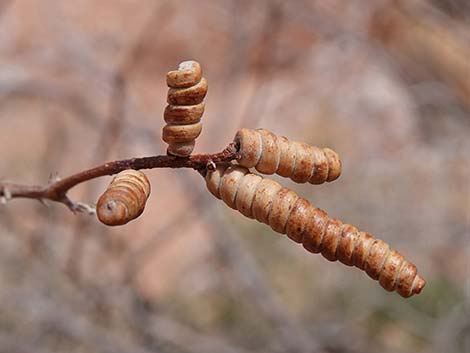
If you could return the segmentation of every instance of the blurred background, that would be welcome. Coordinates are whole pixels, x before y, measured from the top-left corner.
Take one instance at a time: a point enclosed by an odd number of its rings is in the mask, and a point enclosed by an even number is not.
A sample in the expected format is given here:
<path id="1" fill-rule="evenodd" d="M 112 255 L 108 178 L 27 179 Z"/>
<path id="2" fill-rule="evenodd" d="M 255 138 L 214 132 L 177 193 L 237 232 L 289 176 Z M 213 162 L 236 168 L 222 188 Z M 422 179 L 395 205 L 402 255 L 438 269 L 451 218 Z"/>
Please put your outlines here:
<path id="1" fill-rule="evenodd" d="M 113 229 L 84 214 L 74 215 L 62 205 L 43 206 L 37 201 L 16 199 L 0 208 L 0 352 L 17 353 L 80 352 L 181 352 L 196 353 L 291 352 L 295 353 L 470 352 L 470 204 L 470 60 L 470 4 L 464 0 L 394 1 L 240 0 L 108 0 L 104 1 L 0 0 L 0 178 L 26 184 L 46 184 L 51 176 L 65 176 L 110 160 L 166 153 L 166 145 L 160 140 L 166 96 L 165 73 L 189 58 L 201 62 L 209 83 L 203 132 L 197 142 L 196 153 L 222 151 L 240 127 L 262 127 L 293 139 L 337 150 L 343 161 L 343 175 L 330 185 L 297 185 L 286 179 L 281 182 L 338 218 L 386 241 L 417 265 L 428 283 L 421 295 L 408 299 L 386 292 L 362 272 L 306 252 L 301 246 L 232 210 L 209 194 L 201 177 L 191 170 L 148 170 L 153 190 L 143 216 L 127 225 Z M 111 179 L 102 178 L 73 188 L 72 198 L 93 204 Z"/>

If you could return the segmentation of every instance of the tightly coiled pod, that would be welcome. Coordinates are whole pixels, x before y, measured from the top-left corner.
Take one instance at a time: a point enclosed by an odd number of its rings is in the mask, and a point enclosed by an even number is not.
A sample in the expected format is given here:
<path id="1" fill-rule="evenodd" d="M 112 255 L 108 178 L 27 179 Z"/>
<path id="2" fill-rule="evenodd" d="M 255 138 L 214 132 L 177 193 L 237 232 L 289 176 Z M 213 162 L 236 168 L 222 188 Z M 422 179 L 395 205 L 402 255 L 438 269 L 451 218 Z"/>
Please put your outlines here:
<path id="1" fill-rule="evenodd" d="M 202 76 L 202 70 L 200 64 L 195 61 L 185 61 L 180 64 L 177 70 L 168 72 L 167 75 L 167 84 L 170 88 L 168 92 L 167 102 L 169 103 L 164 112 L 164 119 L 167 124 L 163 129 L 162 139 L 170 145 L 167 150 L 167 154 L 183 157 L 189 156 L 193 151 L 195 144 L 195 139 L 200 135 L 202 128 L 202 124 L 200 121 L 204 111 L 204 99 L 208 90 L 207 82 Z"/>
<path id="2" fill-rule="evenodd" d="M 146 202 L 150 194 L 151 186 L 145 174 L 139 171 L 133 170 L 125 170 L 116 175 L 111 182 L 106 190 L 101 196 L 98 201 L 96 209 L 98 219 L 103 223 L 110 226 L 123 225 L 140 216 L 144 210 Z"/>
<path id="3" fill-rule="evenodd" d="M 286 234 L 291 239 L 303 245 L 308 251 L 321 254 L 330 261 L 339 261 L 349 266 L 355 266 L 363 270 L 373 279 L 379 281 L 380 285 L 388 291 L 397 291 L 402 297 L 409 297 L 420 292 L 426 283 L 417 273 L 416 266 L 404 259 L 402 255 L 390 248 L 388 244 L 375 238 L 367 233 L 359 231 L 353 226 L 329 217 L 325 211 L 314 207 L 305 199 L 274 181 L 249 172 L 248 168 L 227 164 L 217 166 L 216 171 L 208 171 L 206 178 L 206 184 L 210 192 L 216 197 L 223 200 L 229 207 L 237 210 L 245 216 L 259 221 L 268 225 L 276 232 Z"/>
<path id="4" fill-rule="evenodd" d="M 304 183 L 309 182 L 313 184 L 320 184 L 326 182 L 330 182 L 338 178 L 341 173 L 341 162 L 337 153 L 328 148 L 320 148 L 303 143 L 289 140 L 283 136 L 279 136 L 271 132 L 264 129 L 242 129 L 237 132 L 234 141 L 238 144 L 240 157 L 237 161 L 241 165 L 247 168 L 254 168 L 261 173 L 266 174 L 271 174 L 276 173 L 284 177 L 287 177 L 298 183 Z"/>

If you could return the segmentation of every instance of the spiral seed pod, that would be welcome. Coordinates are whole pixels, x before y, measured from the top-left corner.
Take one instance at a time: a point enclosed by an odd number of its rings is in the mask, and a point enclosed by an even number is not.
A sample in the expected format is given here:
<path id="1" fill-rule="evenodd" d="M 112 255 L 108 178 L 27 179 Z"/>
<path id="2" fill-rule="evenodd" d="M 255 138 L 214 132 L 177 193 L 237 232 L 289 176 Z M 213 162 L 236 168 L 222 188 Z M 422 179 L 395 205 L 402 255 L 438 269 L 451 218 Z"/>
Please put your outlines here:
<path id="1" fill-rule="evenodd" d="M 320 184 L 326 182 L 330 182 L 338 178 L 341 173 L 341 162 L 337 153 L 328 148 L 320 148 L 303 143 L 289 140 L 283 136 L 278 136 L 271 132 L 264 129 L 240 129 L 236 135 L 234 141 L 238 143 L 240 156 L 238 163 L 247 168 L 254 168 L 261 173 L 266 174 L 271 174 L 276 173 L 284 177 L 287 177 L 298 183 L 304 183 L 309 182 L 313 184 Z"/>
<path id="2" fill-rule="evenodd" d="M 308 251 L 321 254 L 330 261 L 339 261 L 349 266 L 355 266 L 364 271 L 373 279 L 379 281 L 380 285 L 388 291 L 397 291 L 402 297 L 408 297 L 420 293 L 426 282 L 418 275 L 415 265 L 405 260 L 401 254 L 391 249 L 389 245 L 367 233 L 359 231 L 353 226 L 329 217 L 325 211 L 314 207 L 305 199 L 274 181 L 249 172 L 248 168 L 227 164 L 218 166 L 215 171 L 209 171 L 206 176 L 206 184 L 210 192 L 216 197 L 223 200 L 229 207 L 237 210 L 247 217 L 257 220 L 270 226 L 275 231 L 286 235 L 291 239 L 303 245 Z"/>
<path id="3" fill-rule="evenodd" d="M 202 72 L 200 64 L 194 61 L 185 61 L 180 64 L 177 70 L 168 72 L 167 75 L 167 85 L 170 87 L 167 100 L 169 104 L 164 111 L 164 119 L 167 124 L 163 129 L 162 139 L 170 145 L 167 150 L 167 154 L 183 157 L 189 156 L 193 151 L 195 144 L 195 140 L 200 134 L 202 129 L 202 125 L 200 121 L 204 111 L 204 105 L 203 101 L 207 92 L 207 82 L 202 76 Z"/>
<path id="4" fill-rule="evenodd" d="M 146 202 L 149 196 L 151 187 L 149 182 L 145 174 L 139 171 L 133 170 L 125 170 L 115 176 L 106 190 L 101 196 L 98 201 L 96 209 L 98 219 L 103 223 L 110 226 L 123 225 L 140 216 L 144 210 Z"/>

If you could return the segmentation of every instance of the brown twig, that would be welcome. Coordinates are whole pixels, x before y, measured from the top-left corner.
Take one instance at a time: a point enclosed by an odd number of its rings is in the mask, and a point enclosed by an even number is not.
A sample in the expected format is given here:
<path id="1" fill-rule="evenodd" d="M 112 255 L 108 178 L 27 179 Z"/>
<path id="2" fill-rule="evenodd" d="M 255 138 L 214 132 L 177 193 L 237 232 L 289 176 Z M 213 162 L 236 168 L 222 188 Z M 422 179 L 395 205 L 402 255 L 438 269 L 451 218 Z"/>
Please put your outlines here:
<path id="1" fill-rule="evenodd" d="M 0 182 L 0 197 L 3 203 L 13 198 L 25 198 L 36 199 L 40 201 L 48 200 L 65 204 L 71 211 L 76 212 L 88 211 L 89 209 L 85 204 L 73 202 L 66 194 L 70 189 L 79 184 L 102 176 L 113 175 L 125 170 L 130 169 L 138 170 L 143 169 L 166 168 L 190 168 L 203 173 L 209 165 L 210 167 L 214 163 L 228 162 L 237 158 L 238 148 L 237 144 L 232 142 L 221 152 L 213 154 L 205 154 L 193 155 L 185 158 L 163 155 L 122 160 L 115 161 L 106 163 L 97 167 L 74 174 L 65 178 L 56 180 L 51 182 L 45 186 L 31 185 L 25 185 L 6 182 Z"/>

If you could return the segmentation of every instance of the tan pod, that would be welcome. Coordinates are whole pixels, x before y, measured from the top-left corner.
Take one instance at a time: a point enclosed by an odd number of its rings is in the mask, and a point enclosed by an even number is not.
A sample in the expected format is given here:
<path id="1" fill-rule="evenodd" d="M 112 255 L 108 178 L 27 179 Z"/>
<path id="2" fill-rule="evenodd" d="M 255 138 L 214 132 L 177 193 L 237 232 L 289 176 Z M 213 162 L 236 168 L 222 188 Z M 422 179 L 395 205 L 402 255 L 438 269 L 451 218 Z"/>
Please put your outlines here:
<path id="1" fill-rule="evenodd" d="M 200 134 L 202 129 L 201 118 L 204 112 L 204 99 L 207 93 L 207 82 L 202 76 L 202 72 L 200 64 L 195 61 L 185 61 L 180 64 L 177 70 L 171 71 L 167 73 L 167 84 L 169 88 L 167 100 L 168 104 L 164 112 L 164 119 L 167 124 L 163 129 L 162 139 L 169 145 L 167 151 L 168 154 L 180 157 L 188 157 L 192 152 L 195 145 L 195 140 Z"/>
<path id="2" fill-rule="evenodd" d="M 149 182 L 144 173 L 134 170 L 125 170 L 116 175 L 113 179 L 105 192 L 101 196 L 98 201 L 96 209 L 98 219 L 104 224 L 112 226 L 121 225 L 125 224 L 141 215 L 145 207 L 146 202 L 150 194 L 151 187 Z"/>
<path id="3" fill-rule="evenodd" d="M 341 162 L 337 153 L 327 148 L 320 148 L 303 143 L 289 140 L 283 136 L 278 136 L 271 132 L 264 129 L 242 129 L 237 132 L 234 140 L 239 146 L 240 157 L 238 163 L 247 168 L 254 168 L 261 173 L 266 174 L 271 174 L 276 173 L 284 177 L 287 177 L 298 183 L 304 183 L 309 182 L 313 184 L 320 184 L 326 182 L 330 182 L 338 178 L 341 173 Z"/>
<path id="4" fill-rule="evenodd" d="M 330 261 L 339 261 L 349 266 L 355 266 L 363 270 L 373 279 L 379 281 L 380 285 L 388 291 L 397 291 L 402 297 L 408 297 L 420 293 L 426 283 L 417 273 L 415 265 L 405 260 L 402 255 L 390 248 L 388 244 L 378 239 L 373 238 L 370 234 L 358 231 L 355 227 L 333 218 L 329 218 L 326 212 L 311 205 L 309 201 L 299 196 L 294 192 L 274 181 L 249 172 L 247 168 L 228 164 L 218 165 L 216 171 L 208 171 L 206 178 L 206 184 L 210 192 L 216 197 L 223 200 L 229 207 L 236 209 L 249 218 L 253 218 L 268 225 L 277 232 L 285 234 L 293 240 L 303 245 L 308 251 L 321 254 Z"/>

